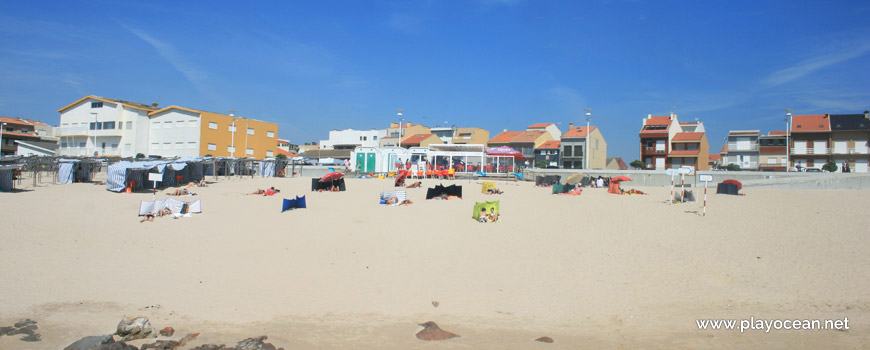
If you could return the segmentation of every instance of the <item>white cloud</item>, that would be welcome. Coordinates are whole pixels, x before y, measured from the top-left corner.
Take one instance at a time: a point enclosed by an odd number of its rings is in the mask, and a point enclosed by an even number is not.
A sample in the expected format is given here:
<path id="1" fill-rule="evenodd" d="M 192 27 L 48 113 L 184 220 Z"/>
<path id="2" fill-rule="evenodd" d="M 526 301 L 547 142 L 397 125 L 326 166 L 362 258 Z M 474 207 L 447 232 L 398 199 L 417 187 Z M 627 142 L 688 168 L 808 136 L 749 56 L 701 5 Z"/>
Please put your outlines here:
<path id="1" fill-rule="evenodd" d="M 182 53 L 173 46 L 158 39 L 141 30 L 125 26 L 123 27 L 156 49 L 159 55 L 168 61 L 173 67 L 184 75 L 186 79 L 192 83 L 202 94 L 209 95 L 206 91 L 210 91 L 207 84 L 208 74 L 187 61 L 184 57 Z"/>
<path id="2" fill-rule="evenodd" d="M 778 71 L 771 74 L 762 80 L 762 84 L 768 87 L 778 86 L 795 80 L 814 72 L 830 66 L 850 60 L 864 55 L 870 52 L 870 44 L 860 44 L 862 45 L 853 46 L 846 49 L 835 49 L 828 53 L 807 59 L 793 66 Z"/>

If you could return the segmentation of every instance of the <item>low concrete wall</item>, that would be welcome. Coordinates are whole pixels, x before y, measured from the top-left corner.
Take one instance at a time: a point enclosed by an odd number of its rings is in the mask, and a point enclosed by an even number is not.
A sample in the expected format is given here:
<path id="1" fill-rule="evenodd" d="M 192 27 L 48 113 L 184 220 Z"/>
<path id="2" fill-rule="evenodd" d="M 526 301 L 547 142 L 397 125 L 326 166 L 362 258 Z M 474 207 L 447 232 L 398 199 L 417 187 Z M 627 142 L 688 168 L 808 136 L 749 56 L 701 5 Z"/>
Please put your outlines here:
<path id="1" fill-rule="evenodd" d="M 700 171 L 693 175 L 685 177 L 686 187 L 703 187 L 704 183 L 697 180 L 699 174 L 713 174 L 713 183 L 709 183 L 711 187 L 726 179 L 734 179 L 741 182 L 746 187 L 796 189 L 863 189 L 870 188 L 870 174 L 815 173 L 777 172 L 761 172 L 739 171 L 735 172 L 721 171 Z M 667 175 L 664 170 L 593 170 L 571 169 L 525 169 L 524 174 L 524 181 L 534 181 L 537 175 L 557 175 L 565 177 L 575 173 L 581 172 L 588 176 L 596 177 L 601 176 L 605 177 L 628 176 L 634 180 L 629 185 L 644 186 L 667 187 L 671 185 L 671 176 Z M 681 180 L 678 175 L 675 180 L 678 185 Z"/>

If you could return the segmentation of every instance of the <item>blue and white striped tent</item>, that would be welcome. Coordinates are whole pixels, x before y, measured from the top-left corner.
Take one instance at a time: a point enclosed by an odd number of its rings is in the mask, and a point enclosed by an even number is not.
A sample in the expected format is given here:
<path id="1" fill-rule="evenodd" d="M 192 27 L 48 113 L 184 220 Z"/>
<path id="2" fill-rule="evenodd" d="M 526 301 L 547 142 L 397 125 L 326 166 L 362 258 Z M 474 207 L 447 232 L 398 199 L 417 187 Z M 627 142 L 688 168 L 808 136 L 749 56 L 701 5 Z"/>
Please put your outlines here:
<path id="1" fill-rule="evenodd" d="M 158 185 L 160 188 L 185 184 L 190 181 L 198 181 L 204 178 L 202 163 L 200 158 L 185 158 L 181 159 L 168 161 L 150 161 L 134 162 L 124 161 L 110 165 L 108 170 L 107 179 L 107 190 L 117 192 L 123 191 L 127 186 L 127 181 L 135 181 L 135 189 L 139 189 L 154 188 L 154 183 L 148 180 L 148 173 L 162 173 L 162 180 Z M 183 176 L 179 184 L 177 176 Z M 188 166 L 191 164 L 201 164 L 198 166 Z"/>
<path id="2" fill-rule="evenodd" d="M 91 181 L 91 169 L 94 163 L 90 161 L 83 161 L 76 159 L 58 159 L 58 182 L 64 184 L 76 182 L 86 182 Z"/>
<path id="3" fill-rule="evenodd" d="M 15 170 L 21 167 L 20 165 L 14 165 L 12 166 L 0 166 L 0 191 L 5 192 L 9 192 L 14 190 L 14 183 L 13 179 Z"/>
<path id="4" fill-rule="evenodd" d="M 275 172 L 276 162 L 274 158 L 266 159 L 260 161 L 260 176 L 267 177 L 275 177 Z"/>

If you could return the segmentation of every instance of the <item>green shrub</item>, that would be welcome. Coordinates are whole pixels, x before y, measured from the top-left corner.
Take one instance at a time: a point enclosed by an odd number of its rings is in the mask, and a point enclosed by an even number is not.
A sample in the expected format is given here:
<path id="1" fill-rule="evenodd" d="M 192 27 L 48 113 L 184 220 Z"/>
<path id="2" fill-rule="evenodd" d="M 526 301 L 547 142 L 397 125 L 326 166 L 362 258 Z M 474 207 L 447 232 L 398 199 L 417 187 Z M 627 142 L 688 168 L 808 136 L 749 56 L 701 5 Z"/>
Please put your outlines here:
<path id="1" fill-rule="evenodd" d="M 641 169 L 645 168 L 645 164 L 640 160 L 633 160 L 629 165 L 633 168 L 637 169 Z"/>

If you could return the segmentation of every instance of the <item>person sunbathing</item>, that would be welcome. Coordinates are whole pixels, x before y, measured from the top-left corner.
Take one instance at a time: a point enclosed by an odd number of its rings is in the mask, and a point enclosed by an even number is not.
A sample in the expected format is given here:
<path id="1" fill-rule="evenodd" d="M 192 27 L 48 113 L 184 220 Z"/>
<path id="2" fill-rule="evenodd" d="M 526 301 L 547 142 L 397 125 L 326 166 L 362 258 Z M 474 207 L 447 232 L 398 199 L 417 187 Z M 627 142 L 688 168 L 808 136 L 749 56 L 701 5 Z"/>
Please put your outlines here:
<path id="1" fill-rule="evenodd" d="M 631 189 L 627 190 L 629 191 L 622 190 L 623 194 L 628 195 L 645 195 L 645 193 L 639 190 Z"/>
<path id="2" fill-rule="evenodd" d="M 259 189 L 254 192 L 247 194 L 250 195 L 256 195 L 271 196 L 281 191 L 272 187 L 268 188 L 270 189 Z"/>
<path id="3" fill-rule="evenodd" d="M 404 187 L 407 188 L 417 188 L 421 187 L 422 183 L 419 181 L 416 182 L 410 185 Z"/>
<path id="4" fill-rule="evenodd" d="M 487 194 L 503 194 L 503 191 L 500 190 L 496 188 L 492 188 L 487 190 Z"/>
<path id="5" fill-rule="evenodd" d="M 413 204 L 413 202 L 407 199 L 399 203 L 399 205 L 403 205 L 405 206 Z"/>
<path id="6" fill-rule="evenodd" d="M 207 187 L 205 180 L 204 179 L 197 182 L 190 182 L 185 186 L 189 188 L 192 187 Z"/>
<path id="7" fill-rule="evenodd" d="M 195 195 L 195 193 L 189 191 L 185 188 L 181 189 L 177 189 L 173 192 L 168 192 L 165 194 L 172 196 L 191 195 Z"/>
<path id="8" fill-rule="evenodd" d="M 171 214 L 171 210 L 169 208 L 165 208 L 165 209 L 160 210 L 155 213 L 147 213 L 144 218 L 139 222 L 142 223 L 146 221 L 148 221 L 153 222 L 155 217 L 159 217 L 166 216 Z"/>

